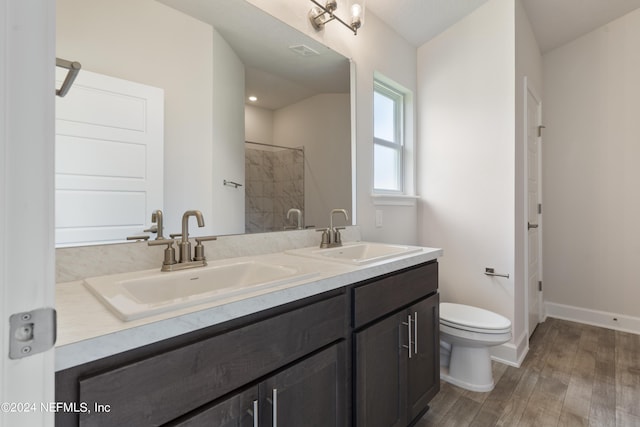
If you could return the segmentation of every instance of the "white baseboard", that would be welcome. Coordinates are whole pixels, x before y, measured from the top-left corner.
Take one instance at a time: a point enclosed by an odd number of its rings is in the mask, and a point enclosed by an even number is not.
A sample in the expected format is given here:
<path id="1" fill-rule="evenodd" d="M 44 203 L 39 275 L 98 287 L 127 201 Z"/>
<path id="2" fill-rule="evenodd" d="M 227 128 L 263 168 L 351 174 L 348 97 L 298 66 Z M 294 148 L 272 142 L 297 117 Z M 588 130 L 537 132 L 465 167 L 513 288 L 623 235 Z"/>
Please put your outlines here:
<path id="1" fill-rule="evenodd" d="M 494 347 L 490 348 L 491 359 L 501 363 L 516 367 L 520 367 L 528 351 L 528 337 L 526 332 L 523 332 L 520 337 L 519 336 L 515 343 L 507 343 Z"/>
<path id="2" fill-rule="evenodd" d="M 550 317 L 577 322 L 610 329 L 637 334 L 640 334 L 640 318 L 613 313 L 548 302 L 544 302 L 545 314 L 545 318 Z"/>

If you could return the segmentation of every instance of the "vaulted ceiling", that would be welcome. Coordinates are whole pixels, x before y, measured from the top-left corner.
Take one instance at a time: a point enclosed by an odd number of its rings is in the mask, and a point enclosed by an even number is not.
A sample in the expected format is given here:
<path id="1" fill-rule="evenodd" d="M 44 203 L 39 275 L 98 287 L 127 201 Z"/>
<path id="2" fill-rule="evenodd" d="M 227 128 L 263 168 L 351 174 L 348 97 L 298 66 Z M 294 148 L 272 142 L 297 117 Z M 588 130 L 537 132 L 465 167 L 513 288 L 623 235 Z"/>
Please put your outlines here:
<path id="1" fill-rule="evenodd" d="M 583 35 L 639 7 L 640 0 L 522 0 L 542 54 Z M 367 0 L 367 10 L 372 12 L 393 28 L 404 38 L 415 46 L 420 46 L 482 5 L 488 0 Z"/>

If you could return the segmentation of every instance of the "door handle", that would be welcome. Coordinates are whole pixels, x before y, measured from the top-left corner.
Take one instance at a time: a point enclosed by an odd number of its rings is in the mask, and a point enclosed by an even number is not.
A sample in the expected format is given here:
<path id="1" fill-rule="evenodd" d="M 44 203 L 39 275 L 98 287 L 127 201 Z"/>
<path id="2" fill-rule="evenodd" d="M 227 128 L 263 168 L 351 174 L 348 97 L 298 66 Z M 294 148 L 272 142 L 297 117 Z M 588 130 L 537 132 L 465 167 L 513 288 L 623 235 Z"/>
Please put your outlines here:
<path id="1" fill-rule="evenodd" d="M 253 427 L 257 427 L 259 426 L 258 421 L 259 423 L 259 407 L 258 400 L 254 400 L 253 403 L 253 408 L 252 410 L 250 409 L 246 411 L 253 417 Z"/>
<path id="2" fill-rule="evenodd" d="M 277 408 L 278 402 L 277 404 L 278 391 L 275 387 L 272 391 L 273 406 L 272 417 L 272 427 L 277 427 L 278 423 L 277 418 Z"/>
<path id="3" fill-rule="evenodd" d="M 537 224 L 532 224 L 528 222 L 528 230 L 533 229 L 535 229 L 539 227 L 539 225 Z"/>
<path id="4" fill-rule="evenodd" d="M 418 353 L 418 346 L 417 348 L 418 342 L 418 312 L 414 312 L 414 321 L 413 319 L 414 325 L 414 338 L 413 336 L 414 342 L 414 354 L 417 355 Z"/>
<path id="5" fill-rule="evenodd" d="M 411 347 L 413 342 L 412 337 L 412 330 L 411 325 L 412 321 L 412 317 L 409 313 L 407 320 L 407 322 L 402 322 L 402 326 L 403 325 L 407 326 L 408 336 L 408 345 L 402 345 L 403 348 L 407 348 L 408 350 L 408 358 L 411 359 L 412 355 L 412 349 Z"/>

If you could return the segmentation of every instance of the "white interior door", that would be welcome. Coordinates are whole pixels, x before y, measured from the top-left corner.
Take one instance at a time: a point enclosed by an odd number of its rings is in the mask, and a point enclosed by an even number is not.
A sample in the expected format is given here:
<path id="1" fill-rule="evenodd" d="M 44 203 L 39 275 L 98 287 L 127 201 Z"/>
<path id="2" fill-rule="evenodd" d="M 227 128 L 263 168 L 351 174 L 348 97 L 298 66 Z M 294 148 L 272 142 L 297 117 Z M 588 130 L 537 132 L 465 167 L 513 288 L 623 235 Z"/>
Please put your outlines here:
<path id="1" fill-rule="evenodd" d="M 53 219 L 54 129 L 55 2 L 48 0 L 0 0 L 0 111 L 0 246 L 0 374 L 0 427 L 52 426 L 54 419 L 54 413 L 42 410 L 41 403 L 54 402 L 54 348 L 37 352 L 27 334 L 10 333 L 9 319 L 12 315 L 43 308 L 51 308 L 54 303 L 54 223 Z M 24 357 L 10 357 L 10 342 L 16 337 L 21 338 L 17 347 Z M 36 322 L 32 332 L 39 333 Z M 26 316 L 16 316 L 26 320 Z"/>
<path id="2" fill-rule="evenodd" d="M 527 152 L 527 256 L 527 281 L 528 287 L 527 292 L 528 328 L 530 337 L 540 321 L 541 305 L 541 247 L 541 229 L 542 221 L 541 208 L 541 184 L 540 180 L 541 162 L 541 138 L 540 134 L 541 112 L 541 105 L 539 100 L 528 86 L 527 89 L 527 134 L 526 138 Z"/>

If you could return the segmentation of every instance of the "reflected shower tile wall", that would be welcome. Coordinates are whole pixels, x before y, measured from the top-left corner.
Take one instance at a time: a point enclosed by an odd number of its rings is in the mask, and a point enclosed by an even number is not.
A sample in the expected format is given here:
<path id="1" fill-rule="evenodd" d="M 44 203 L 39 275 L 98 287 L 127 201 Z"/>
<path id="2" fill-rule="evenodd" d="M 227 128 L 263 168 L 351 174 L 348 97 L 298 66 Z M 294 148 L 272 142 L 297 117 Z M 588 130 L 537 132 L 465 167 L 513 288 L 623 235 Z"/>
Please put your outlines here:
<path id="1" fill-rule="evenodd" d="M 285 226 L 294 226 L 293 222 L 287 221 L 286 216 L 289 209 L 294 208 L 304 210 L 304 156 L 302 150 L 286 149 L 278 151 L 270 151 L 250 148 L 246 147 L 245 152 L 246 187 L 245 196 L 245 204 L 246 208 L 245 223 L 246 232 L 250 233 L 283 230 Z"/>

